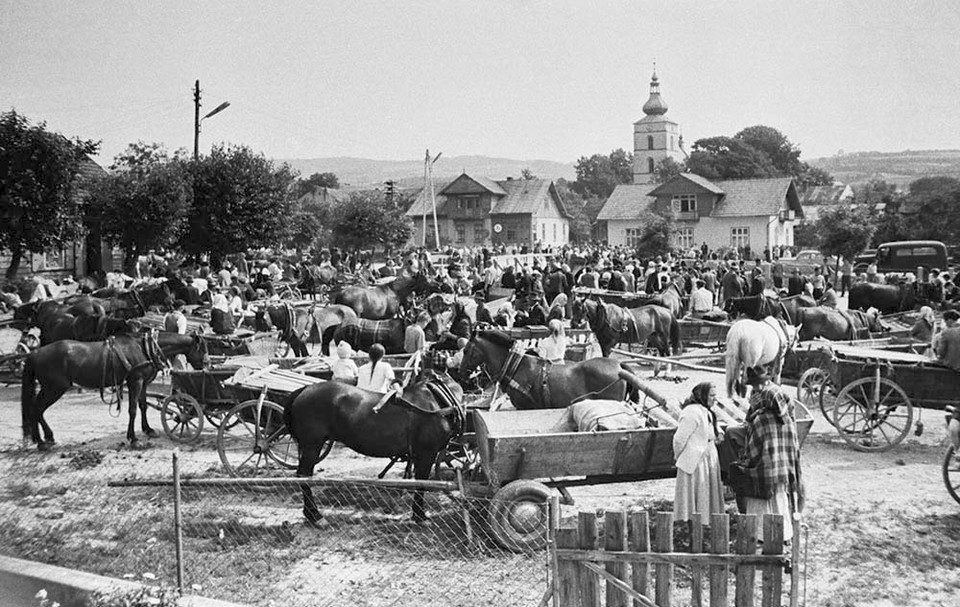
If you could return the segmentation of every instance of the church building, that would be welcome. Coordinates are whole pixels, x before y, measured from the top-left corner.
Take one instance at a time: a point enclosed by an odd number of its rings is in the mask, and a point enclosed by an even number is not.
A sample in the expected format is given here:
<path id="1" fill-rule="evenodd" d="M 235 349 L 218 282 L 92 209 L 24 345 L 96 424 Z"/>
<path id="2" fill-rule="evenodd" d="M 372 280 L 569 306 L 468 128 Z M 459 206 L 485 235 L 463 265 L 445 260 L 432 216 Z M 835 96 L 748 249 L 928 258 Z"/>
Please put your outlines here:
<path id="1" fill-rule="evenodd" d="M 684 160 L 685 154 L 681 149 L 682 141 L 678 124 L 665 116 L 668 106 L 661 96 L 658 76 L 654 70 L 650 84 L 650 96 L 642 109 L 645 116 L 634 124 L 633 185 L 653 184 L 655 169 L 658 163 L 669 157 L 680 163 Z"/>

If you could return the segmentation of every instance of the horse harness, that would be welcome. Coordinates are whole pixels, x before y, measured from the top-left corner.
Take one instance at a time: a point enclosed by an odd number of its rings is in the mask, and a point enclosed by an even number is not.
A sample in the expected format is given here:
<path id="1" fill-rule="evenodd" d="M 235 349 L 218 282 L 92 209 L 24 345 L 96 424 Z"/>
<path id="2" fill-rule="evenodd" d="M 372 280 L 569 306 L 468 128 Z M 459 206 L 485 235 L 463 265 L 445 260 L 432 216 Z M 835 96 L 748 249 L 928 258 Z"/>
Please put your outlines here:
<path id="1" fill-rule="evenodd" d="M 512 389 L 533 402 L 540 402 L 547 404 L 551 402 L 551 396 L 549 386 L 549 374 L 553 363 L 547 360 L 527 355 L 519 344 L 515 344 L 510 350 L 497 380 L 504 390 Z M 526 358 L 534 359 L 534 364 L 538 367 L 540 399 L 536 398 L 528 386 L 518 382 L 515 378 L 521 362 Z M 531 385 L 536 386 L 537 382 Z"/>
<path id="2" fill-rule="evenodd" d="M 141 337 L 140 346 L 147 359 L 135 365 L 133 365 L 121 349 L 116 346 L 116 336 L 109 336 L 103 343 L 103 368 L 100 395 L 102 401 L 106 402 L 104 398 L 104 391 L 107 386 L 107 377 L 113 377 L 116 382 L 113 387 L 118 396 L 116 405 L 119 409 L 124 383 L 128 376 L 149 366 L 153 368 L 154 374 L 168 365 L 157 340 L 156 330 L 152 330 Z M 116 362 L 119 362 L 123 369 L 123 377 L 118 377 L 116 370 Z"/>
<path id="3" fill-rule="evenodd" d="M 768 316 L 761 321 L 774 329 L 777 333 L 779 344 L 777 354 L 771 364 L 776 365 L 780 364 L 783 360 L 787 352 L 793 345 L 792 341 L 787 337 L 786 328 L 786 321 L 772 316 Z"/>
<path id="4" fill-rule="evenodd" d="M 858 310 L 854 311 L 846 311 L 837 309 L 837 311 L 847 322 L 849 326 L 848 337 L 852 340 L 869 338 L 870 334 L 869 328 L 869 324 L 864 317 L 864 313 Z M 853 321 L 855 317 L 858 322 Z"/>
<path id="5" fill-rule="evenodd" d="M 457 399 L 451 390 L 443 381 L 435 377 L 425 381 L 424 385 L 437 402 L 440 408 L 436 410 L 428 410 L 407 399 L 403 398 L 401 393 L 397 392 L 385 395 L 383 405 L 394 404 L 418 414 L 433 416 L 447 417 L 451 416 L 454 418 L 453 425 L 454 430 L 447 442 L 460 437 L 464 431 L 466 420 L 466 413 L 465 406 L 462 401 Z M 379 410 L 375 406 L 375 412 Z"/>

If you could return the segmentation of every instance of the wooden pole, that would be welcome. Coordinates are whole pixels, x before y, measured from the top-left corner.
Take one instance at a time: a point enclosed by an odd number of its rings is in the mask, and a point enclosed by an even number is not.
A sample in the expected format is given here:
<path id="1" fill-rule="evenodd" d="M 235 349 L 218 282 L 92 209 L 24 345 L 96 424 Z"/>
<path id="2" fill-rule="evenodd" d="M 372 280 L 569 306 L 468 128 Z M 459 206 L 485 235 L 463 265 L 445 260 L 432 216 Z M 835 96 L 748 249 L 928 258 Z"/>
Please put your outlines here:
<path id="1" fill-rule="evenodd" d="M 180 486 L 197 487 L 259 487 L 276 488 L 281 487 L 299 489 L 301 485 L 343 487 L 352 487 L 367 486 L 392 489 L 437 491 L 453 493 L 458 493 L 457 482 L 405 479 L 345 478 L 319 478 L 203 478 L 179 480 Z M 144 487 L 151 486 L 158 487 L 171 486 L 172 481 L 160 479 L 144 479 L 140 480 L 131 480 L 109 481 L 108 487 Z"/>
<path id="2" fill-rule="evenodd" d="M 421 245 L 424 249 L 426 246 L 427 215 L 426 204 L 426 198 L 427 188 L 429 187 L 428 174 L 430 159 L 429 151 L 427 148 L 424 163 L 424 205 L 422 219 L 422 234 Z"/>
<path id="3" fill-rule="evenodd" d="M 178 450 L 174 450 L 172 454 L 174 506 L 175 549 L 177 584 L 178 592 L 182 593 L 184 588 L 184 573 L 183 550 L 182 527 L 181 496 L 181 484 L 178 454 Z"/>
<path id="4" fill-rule="evenodd" d="M 634 353 L 624 350 L 614 348 L 612 352 L 637 360 L 643 361 L 672 364 L 679 367 L 721 374 L 725 374 L 725 369 L 721 368 L 695 364 L 677 360 Z M 624 361 L 627 364 L 634 363 L 637 361 Z"/>

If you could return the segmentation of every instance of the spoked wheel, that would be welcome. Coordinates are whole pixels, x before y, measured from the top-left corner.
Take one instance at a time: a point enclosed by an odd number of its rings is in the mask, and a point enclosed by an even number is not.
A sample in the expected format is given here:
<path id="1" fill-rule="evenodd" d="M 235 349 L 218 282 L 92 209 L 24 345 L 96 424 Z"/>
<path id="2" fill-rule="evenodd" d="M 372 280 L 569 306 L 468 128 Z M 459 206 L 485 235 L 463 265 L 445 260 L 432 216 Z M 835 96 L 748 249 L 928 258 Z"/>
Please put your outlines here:
<path id="1" fill-rule="evenodd" d="M 270 401 L 254 399 L 241 403 L 228 412 L 224 417 L 218 432 L 218 453 L 225 470 L 233 476 L 252 476 L 260 474 L 270 469 L 283 468 L 296 468 L 298 460 L 298 449 L 283 419 L 283 408 L 278 404 Z"/>
<path id="2" fill-rule="evenodd" d="M 204 419 L 203 409 L 199 403 L 193 396 L 179 391 L 175 391 L 163 401 L 160 411 L 161 422 L 167 436 L 173 440 L 182 443 L 192 443 L 199 438 L 203 427 Z"/>
<path id="3" fill-rule="evenodd" d="M 204 418 L 215 428 L 221 428 L 230 409 L 218 407 L 211 407 L 208 403 L 208 406 L 204 408 Z M 231 423 L 235 425 L 240 422 L 235 417 Z"/>
<path id="4" fill-rule="evenodd" d="M 503 547 L 509 550 L 519 552 L 531 552 L 544 549 L 548 540 L 550 488 L 536 481 L 523 479 L 511 482 L 496 492 L 490 502 L 488 520 L 493 537 Z"/>
<path id="5" fill-rule="evenodd" d="M 833 425 L 833 410 L 836 399 L 836 390 L 827 371 L 818 367 L 806 369 L 799 379 L 797 387 L 797 398 L 811 411 L 815 406 L 819 406 L 825 418 L 829 423 Z"/>
<path id="6" fill-rule="evenodd" d="M 948 492 L 954 500 L 960 503 L 960 453 L 951 444 L 945 452 L 942 465 L 943 479 Z"/>
<path id="7" fill-rule="evenodd" d="M 911 427 L 913 419 L 913 407 L 906 393 L 894 382 L 886 378 L 864 377 L 848 384 L 838 394 L 833 411 L 833 422 L 841 436 L 850 446 L 859 451 L 872 452 L 879 452 L 888 450 L 900 443 L 907 435 Z"/>
<path id="8" fill-rule="evenodd" d="M 444 450 L 439 453 L 437 464 L 437 476 L 443 478 L 442 467 L 451 470 L 461 470 L 464 479 L 470 480 L 481 468 L 481 457 L 474 440 L 466 437 L 462 436 L 449 442 Z"/>

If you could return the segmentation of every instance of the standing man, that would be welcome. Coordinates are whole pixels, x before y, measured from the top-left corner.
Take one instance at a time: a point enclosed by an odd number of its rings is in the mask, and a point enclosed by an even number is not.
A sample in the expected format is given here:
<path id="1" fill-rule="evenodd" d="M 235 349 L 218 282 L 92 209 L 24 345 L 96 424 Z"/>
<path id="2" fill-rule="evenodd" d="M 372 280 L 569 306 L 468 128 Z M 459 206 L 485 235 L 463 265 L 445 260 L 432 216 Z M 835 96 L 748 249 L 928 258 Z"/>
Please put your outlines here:
<path id="1" fill-rule="evenodd" d="M 731 263 L 731 268 L 723 275 L 720 303 L 721 307 L 729 298 L 744 297 L 744 286 L 740 274 L 740 267 L 734 263 Z"/>
<path id="2" fill-rule="evenodd" d="M 853 266 L 853 260 L 845 257 L 841 267 L 841 284 L 840 282 L 841 290 L 840 295 L 842 296 L 846 294 L 852 286 Z"/>
<path id="3" fill-rule="evenodd" d="M 957 371 L 960 371 L 960 326 L 958 326 L 958 319 L 960 319 L 960 313 L 954 310 L 948 310 L 942 315 L 946 326 L 939 334 L 934 336 L 934 348 L 938 362 Z"/>

